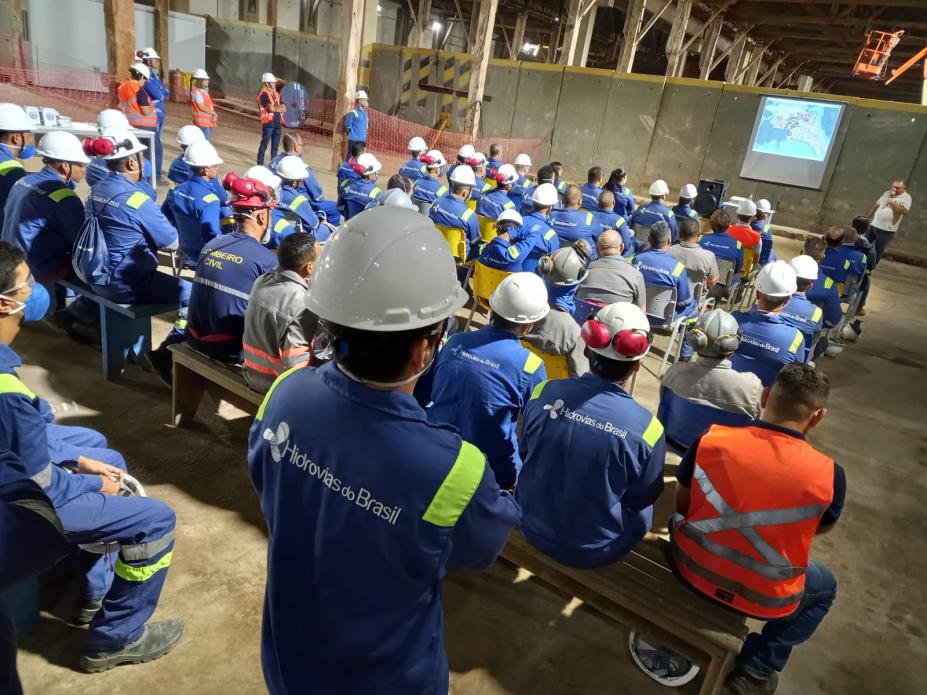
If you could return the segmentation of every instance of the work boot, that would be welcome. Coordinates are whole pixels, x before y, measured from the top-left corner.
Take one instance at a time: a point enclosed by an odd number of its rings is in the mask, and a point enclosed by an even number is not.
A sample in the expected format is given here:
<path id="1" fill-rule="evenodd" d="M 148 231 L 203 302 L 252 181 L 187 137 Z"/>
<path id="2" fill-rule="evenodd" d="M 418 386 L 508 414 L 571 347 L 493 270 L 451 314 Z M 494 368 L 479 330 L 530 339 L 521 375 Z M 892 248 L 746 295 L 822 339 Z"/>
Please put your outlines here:
<path id="1" fill-rule="evenodd" d="M 103 601 L 103 597 L 96 599 L 86 599 L 78 609 L 73 622 L 77 625 L 88 625 L 101 608 Z"/>
<path id="2" fill-rule="evenodd" d="M 778 683 L 778 673 L 774 672 L 768 679 L 759 679 L 740 671 L 736 671 L 728 676 L 721 690 L 721 695 L 772 695 L 776 691 Z"/>
<path id="3" fill-rule="evenodd" d="M 855 315 L 859 317 L 864 317 L 866 314 L 864 307 L 859 307 L 857 310 Z"/>
<path id="4" fill-rule="evenodd" d="M 80 665 L 81 669 L 89 673 L 103 672 L 123 664 L 136 664 L 155 660 L 169 653 L 181 640 L 184 630 L 184 622 L 180 619 L 169 619 L 146 624 L 141 638 L 115 651 L 103 652 L 86 652 L 81 656 Z"/>
<path id="5" fill-rule="evenodd" d="M 173 362 L 171 353 L 167 348 L 163 346 L 148 352 L 146 356 L 151 366 L 160 379 L 170 387 L 172 387 L 172 372 Z"/>

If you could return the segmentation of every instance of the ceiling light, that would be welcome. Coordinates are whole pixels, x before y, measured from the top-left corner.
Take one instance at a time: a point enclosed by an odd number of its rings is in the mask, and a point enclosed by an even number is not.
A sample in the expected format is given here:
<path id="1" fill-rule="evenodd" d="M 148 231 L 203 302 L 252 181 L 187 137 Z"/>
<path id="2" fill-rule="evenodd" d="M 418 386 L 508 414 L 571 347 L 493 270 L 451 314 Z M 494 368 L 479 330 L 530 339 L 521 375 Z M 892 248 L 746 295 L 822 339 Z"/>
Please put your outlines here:
<path id="1" fill-rule="evenodd" d="M 443 24 L 439 21 L 436 20 L 432 22 L 431 27 L 431 31 L 434 32 L 440 32 L 443 28 Z"/>

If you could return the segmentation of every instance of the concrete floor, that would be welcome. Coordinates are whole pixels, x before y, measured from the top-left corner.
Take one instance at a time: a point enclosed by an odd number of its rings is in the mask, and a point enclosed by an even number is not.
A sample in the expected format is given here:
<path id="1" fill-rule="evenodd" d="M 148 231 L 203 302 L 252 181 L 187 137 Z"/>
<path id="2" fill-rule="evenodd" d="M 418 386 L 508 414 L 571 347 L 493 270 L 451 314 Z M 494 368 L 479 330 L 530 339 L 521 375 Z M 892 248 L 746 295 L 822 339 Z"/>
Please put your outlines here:
<path id="1" fill-rule="evenodd" d="M 183 616 L 188 627 L 184 641 L 172 654 L 156 662 L 89 676 L 76 671 L 83 631 L 62 621 L 73 607 L 69 593 L 52 602 L 36 633 L 22 640 L 19 665 L 26 692 L 43 694 L 250 693 L 264 692 L 259 659 L 259 640 L 265 565 L 265 527 L 247 475 L 245 459 L 248 418 L 226 405 L 218 413 L 206 402 L 196 431 L 169 428 L 170 392 L 151 375 L 131 366 L 118 384 L 102 380 L 97 351 L 74 344 L 41 326 L 24 331 L 14 346 L 24 356 L 23 380 L 58 408 L 60 423 L 93 426 L 106 434 L 150 492 L 177 510 L 178 528 L 174 560 L 156 617 Z M 927 657 L 924 577 L 927 573 L 927 546 L 921 533 L 907 531 L 923 522 L 922 500 L 927 496 L 927 400 L 924 396 L 927 363 L 922 346 L 927 336 L 927 270 L 886 262 L 876 276 L 862 340 L 836 359 L 819 361 L 833 383 L 830 412 L 811 440 L 847 468 L 850 492 L 840 528 L 815 543 L 815 557 L 829 565 L 839 581 L 839 599 L 817 635 L 795 653 L 779 685 L 781 695 L 924 692 L 917 664 Z M 499 562 L 490 572 L 459 572 L 445 581 L 446 631 L 454 695 L 667 693 L 639 672 L 627 656 L 627 630 L 505 564 Z M 240 172 L 250 161 L 257 144 L 256 134 L 218 130 L 218 147 L 228 167 Z M 648 356 L 637 387 L 636 397 L 653 410 L 657 404 L 656 359 Z M 313 163 L 326 190 L 334 191 L 334 180 L 321 156 Z M 777 253 L 787 258 L 797 254 L 798 242 L 776 238 Z M 669 484 L 655 518 L 667 518 L 673 489 Z M 168 331 L 168 322 L 156 320 L 156 340 Z M 172 117 L 168 127 L 173 133 L 183 120 Z"/>

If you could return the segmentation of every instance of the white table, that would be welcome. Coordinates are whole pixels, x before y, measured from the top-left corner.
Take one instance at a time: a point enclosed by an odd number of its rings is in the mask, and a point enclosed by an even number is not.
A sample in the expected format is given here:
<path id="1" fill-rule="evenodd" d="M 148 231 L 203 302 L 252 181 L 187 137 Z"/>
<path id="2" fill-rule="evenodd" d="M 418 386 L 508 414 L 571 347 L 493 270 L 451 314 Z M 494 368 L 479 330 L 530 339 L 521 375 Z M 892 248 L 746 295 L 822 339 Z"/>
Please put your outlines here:
<path id="1" fill-rule="evenodd" d="M 94 123 L 74 122 L 67 126 L 39 126 L 34 129 L 37 141 L 41 135 L 56 130 L 70 132 L 82 140 L 87 137 L 99 137 L 99 131 Z M 152 187 L 157 191 L 156 175 L 155 132 L 136 128 L 129 128 L 131 132 L 143 142 L 147 141 L 148 151 L 148 158 L 151 164 L 150 181 Z"/>

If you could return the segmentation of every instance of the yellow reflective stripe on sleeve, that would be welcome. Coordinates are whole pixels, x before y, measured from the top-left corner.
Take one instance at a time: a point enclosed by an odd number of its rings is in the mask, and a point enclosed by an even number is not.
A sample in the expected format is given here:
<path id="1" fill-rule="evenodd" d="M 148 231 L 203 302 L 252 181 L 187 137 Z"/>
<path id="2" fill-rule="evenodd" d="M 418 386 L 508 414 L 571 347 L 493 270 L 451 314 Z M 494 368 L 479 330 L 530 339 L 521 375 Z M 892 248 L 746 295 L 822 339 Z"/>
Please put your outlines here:
<path id="1" fill-rule="evenodd" d="M 280 219 L 275 224 L 273 228 L 273 232 L 281 232 L 289 226 L 288 222 L 284 219 Z"/>
<path id="2" fill-rule="evenodd" d="M 822 310 L 820 307 L 816 307 L 812 315 L 812 321 L 816 323 L 820 321 L 822 317 Z"/>
<path id="3" fill-rule="evenodd" d="M 585 220 L 586 225 L 591 225 L 593 220 L 593 215 L 591 212 L 587 212 L 586 215 L 586 222 Z"/>
<path id="4" fill-rule="evenodd" d="M 76 197 L 77 195 L 74 191 L 69 188 L 61 188 L 50 193 L 48 197 L 52 200 L 57 203 L 66 198 L 71 197 Z"/>
<path id="5" fill-rule="evenodd" d="M 737 242 L 736 241 L 738 250 L 742 249 L 742 243 L 738 241 Z"/>
<path id="6" fill-rule="evenodd" d="M 468 208 L 468 209 L 463 212 L 461 216 L 461 221 L 466 221 L 474 214 L 472 210 Z"/>
<path id="7" fill-rule="evenodd" d="M 271 396 L 279 384 L 287 377 L 300 369 L 304 365 L 300 365 L 289 369 L 278 376 L 268 390 L 257 412 L 255 420 L 262 420 L 264 415 L 265 410 Z"/>
<path id="8" fill-rule="evenodd" d="M 509 200 L 503 205 L 503 209 L 510 209 L 515 207 L 514 203 L 510 200 Z"/>
<path id="9" fill-rule="evenodd" d="M 833 278 L 827 277 L 826 276 L 824 285 L 825 289 L 830 289 L 834 284 Z"/>
<path id="10" fill-rule="evenodd" d="M 619 229 L 626 224 L 626 222 L 624 218 L 620 217 L 618 217 L 615 224 L 615 229 Z"/>
<path id="11" fill-rule="evenodd" d="M 167 553 L 157 561 L 150 565 L 139 567 L 128 565 L 123 562 L 121 556 L 117 559 L 114 569 L 115 574 L 126 581 L 141 582 L 149 579 L 154 576 L 157 572 L 168 567 L 171 563 L 172 557 L 172 551 Z"/>
<path id="12" fill-rule="evenodd" d="M 659 439 L 663 434 L 664 428 L 661 422 L 654 416 L 647 427 L 642 436 L 645 443 L 652 447 L 656 444 Z"/>
<path id="13" fill-rule="evenodd" d="M 848 270 L 849 269 L 851 264 L 850 260 L 846 259 L 844 265 L 844 270 Z"/>
<path id="14" fill-rule="evenodd" d="M 544 381 L 535 386 L 532 392 L 530 399 L 531 400 L 537 399 L 540 396 L 548 381 Z"/>
<path id="15" fill-rule="evenodd" d="M 544 235 L 544 240 L 548 241 L 552 239 L 556 234 L 555 230 L 551 229 L 546 233 Z"/>
<path id="16" fill-rule="evenodd" d="M 543 364 L 543 360 L 537 355 L 530 351 L 523 367 L 524 371 L 529 374 L 534 374 Z"/>
<path id="17" fill-rule="evenodd" d="M 680 263 L 677 263 L 673 270 L 673 277 L 680 277 L 682 273 L 685 268 L 684 264 Z"/>
<path id="18" fill-rule="evenodd" d="M 368 194 L 370 198 L 376 198 L 381 192 L 379 188 L 375 187 L 370 190 L 369 194 Z"/>
<path id="19" fill-rule="evenodd" d="M 150 200 L 149 196 L 142 192 L 135 192 L 127 199 L 126 204 L 133 209 L 137 209 L 141 207 L 146 201 Z"/>
<path id="20" fill-rule="evenodd" d="M 478 487 L 484 473 L 486 462 L 483 454 L 477 447 L 463 440 L 458 456 L 422 517 L 423 521 L 442 527 L 451 527 L 455 525 Z"/>
<path id="21" fill-rule="evenodd" d="M 24 167 L 19 161 L 12 159 L 5 161 L 0 163 L 0 175 L 6 175 L 10 171 L 16 169 L 24 169 Z"/>
<path id="22" fill-rule="evenodd" d="M 291 210 L 295 210 L 309 200 L 303 195 L 299 195 L 294 198 L 291 202 L 289 206 Z"/>
<path id="23" fill-rule="evenodd" d="M 442 185 L 435 193 L 436 197 L 440 197 L 444 195 L 447 191 L 447 187 Z"/>
<path id="24" fill-rule="evenodd" d="M 793 354 L 797 352 L 798 348 L 803 344 L 804 337 L 802 333 L 796 329 L 796 334 L 789 348 L 789 352 Z"/>
<path id="25" fill-rule="evenodd" d="M 350 181 L 347 178 L 340 183 L 340 187 L 345 188 Z"/>
<path id="26" fill-rule="evenodd" d="M 674 218 L 675 216 L 674 212 L 671 210 L 669 210 L 668 215 L 670 218 Z"/>
<path id="27" fill-rule="evenodd" d="M 512 259 L 517 259 L 520 255 L 520 254 L 519 250 L 515 247 L 510 246 L 507 250 L 508 253 Z"/>
<path id="28" fill-rule="evenodd" d="M 14 374 L 4 373 L 0 375 L 0 394 L 5 393 L 18 393 L 26 396 L 31 399 L 36 399 L 36 394 L 26 387 L 24 383 Z"/>
<path id="29" fill-rule="evenodd" d="M 419 170 L 422 175 L 427 175 L 427 169 L 426 165 L 422 164 Z"/>
<path id="30" fill-rule="evenodd" d="M 203 202 L 207 203 L 218 202 L 219 200 L 218 196 L 214 193 L 209 193 L 202 198 Z"/>
<path id="31" fill-rule="evenodd" d="M 698 214 L 696 211 L 692 210 L 690 210 L 688 214 L 690 218 L 694 219 L 697 218 Z"/>

